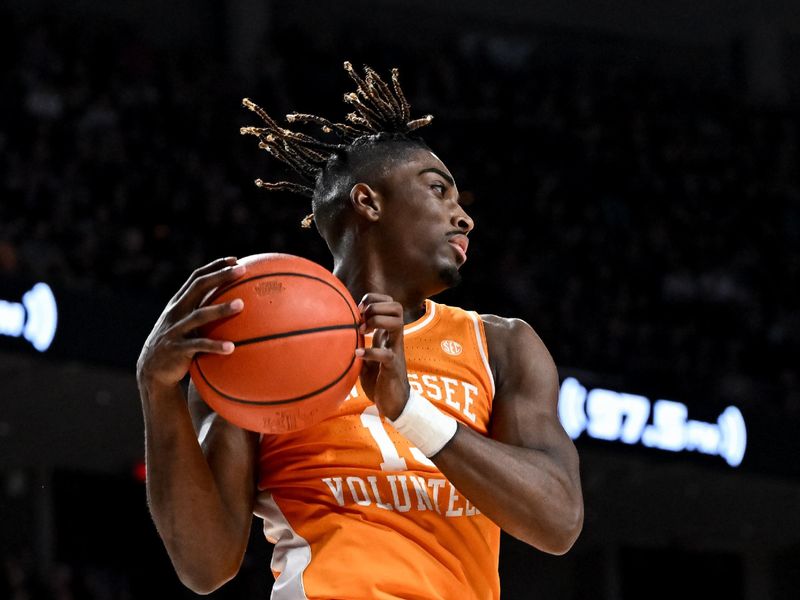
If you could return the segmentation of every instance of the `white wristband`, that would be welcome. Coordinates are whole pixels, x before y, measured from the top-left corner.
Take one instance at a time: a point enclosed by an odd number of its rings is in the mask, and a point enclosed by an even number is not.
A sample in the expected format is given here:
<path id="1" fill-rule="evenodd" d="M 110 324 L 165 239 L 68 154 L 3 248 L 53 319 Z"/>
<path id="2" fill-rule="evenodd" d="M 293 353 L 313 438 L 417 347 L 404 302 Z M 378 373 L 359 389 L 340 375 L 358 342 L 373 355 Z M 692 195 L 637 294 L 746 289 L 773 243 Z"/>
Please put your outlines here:
<path id="1" fill-rule="evenodd" d="M 395 421 L 387 419 L 394 428 L 411 442 L 428 458 L 438 453 L 447 444 L 457 431 L 457 421 L 452 417 L 441 412 L 438 408 L 425 398 L 412 390 L 403 411 Z"/>

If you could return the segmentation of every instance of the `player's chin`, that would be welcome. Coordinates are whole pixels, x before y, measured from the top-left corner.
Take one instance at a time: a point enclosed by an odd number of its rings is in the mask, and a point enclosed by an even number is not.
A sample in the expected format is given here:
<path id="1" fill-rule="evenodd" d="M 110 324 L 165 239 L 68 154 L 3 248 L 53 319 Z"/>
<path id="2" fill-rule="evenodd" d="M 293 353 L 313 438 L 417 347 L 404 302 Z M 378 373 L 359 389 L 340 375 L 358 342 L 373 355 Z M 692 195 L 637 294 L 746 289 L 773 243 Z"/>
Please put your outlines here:
<path id="1" fill-rule="evenodd" d="M 449 288 L 456 286 L 462 281 L 462 276 L 456 264 L 450 264 L 448 265 L 442 265 L 439 271 L 439 276 L 442 283 Z"/>

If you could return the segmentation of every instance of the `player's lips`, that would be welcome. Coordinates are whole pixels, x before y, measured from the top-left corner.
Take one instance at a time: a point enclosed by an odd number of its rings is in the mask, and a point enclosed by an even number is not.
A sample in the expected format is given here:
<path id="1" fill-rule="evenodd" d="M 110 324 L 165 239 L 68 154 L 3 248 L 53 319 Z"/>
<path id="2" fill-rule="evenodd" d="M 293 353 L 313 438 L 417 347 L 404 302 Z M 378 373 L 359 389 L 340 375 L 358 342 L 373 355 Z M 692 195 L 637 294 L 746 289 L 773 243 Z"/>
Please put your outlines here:
<path id="1" fill-rule="evenodd" d="M 467 236 L 463 234 L 453 234 L 447 242 L 456 249 L 461 257 L 462 261 L 462 265 L 467 259 L 467 250 L 469 243 Z"/>

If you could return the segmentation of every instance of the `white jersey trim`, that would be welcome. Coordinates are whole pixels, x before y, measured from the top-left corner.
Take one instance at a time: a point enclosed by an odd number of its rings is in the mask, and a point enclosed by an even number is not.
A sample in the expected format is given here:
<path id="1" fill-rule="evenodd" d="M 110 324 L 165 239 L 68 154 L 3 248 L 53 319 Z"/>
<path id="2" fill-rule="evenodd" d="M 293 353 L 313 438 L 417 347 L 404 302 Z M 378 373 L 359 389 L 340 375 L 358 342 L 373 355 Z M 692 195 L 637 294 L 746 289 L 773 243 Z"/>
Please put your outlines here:
<path id="1" fill-rule="evenodd" d="M 422 320 L 411 326 L 406 325 L 404 328 L 404 336 L 408 336 L 410 334 L 415 333 L 429 325 L 436 313 L 436 304 L 430 300 L 425 300 L 427 313 Z M 369 333 L 364 336 L 368 339 L 373 338 L 374 333 Z"/>
<path id="2" fill-rule="evenodd" d="M 484 346 L 484 341 L 479 321 L 480 317 L 475 311 L 468 311 L 467 314 L 469 315 L 473 322 L 479 352 L 486 371 L 491 385 L 492 398 L 494 398 L 495 392 L 495 384 L 493 375 Z"/>
<path id="3" fill-rule="evenodd" d="M 436 313 L 436 303 L 426 299 L 426 303 L 430 306 L 430 311 L 428 315 L 422 321 L 415 325 L 404 330 L 404 336 L 414 333 L 426 327 L 433 319 Z"/>
<path id="4" fill-rule="evenodd" d="M 303 582 L 303 575 L 311 560 L 311 550 L 307 540 L 295 532 L 269 492 L 263 491 L 258 494 L 254 513 L 263 519 L 265 536 L 271 542 L 275 544 L 272 557 L 271 566 L 272 571 L 280 573 L 272 587 L 271 600 L 307 600 Z"/>
<path id="5" fill-rule="evenodd" d="M 202 422 L 197 434 L 198 443 L 202 446 L 208 434 L 214 419 L 216 415 L 212 413 L 205 417 L 205 418 Z"/>

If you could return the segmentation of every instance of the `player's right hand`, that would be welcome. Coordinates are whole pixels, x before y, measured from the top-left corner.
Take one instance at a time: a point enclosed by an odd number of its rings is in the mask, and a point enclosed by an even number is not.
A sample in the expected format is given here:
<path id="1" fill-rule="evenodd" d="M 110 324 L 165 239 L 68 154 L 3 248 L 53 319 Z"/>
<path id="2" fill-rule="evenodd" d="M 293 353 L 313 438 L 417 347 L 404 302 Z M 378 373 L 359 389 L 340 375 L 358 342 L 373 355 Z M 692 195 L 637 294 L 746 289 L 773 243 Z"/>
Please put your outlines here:
<path id="1" fill-rule="evenodd" d="M 203 352 L 229 355 L 234 349 L 233 342 L 196 337 L 196 331 L 199 327 L 223 318 L 239 313 L 243 307 L 242 299 L 237 299 L 221 304 L 199 307 L 203 299 L 214 289 L 232 282 L 244 274 L 245 266 L 236 264 L 236 258 L 230 257 L 216 260 L 194 271 L 165 308 L 145 342 L 137 362 L 137 380 L 140 386 L 177 386 L 188 372 L 192 359 L 196 353 Z"/>

